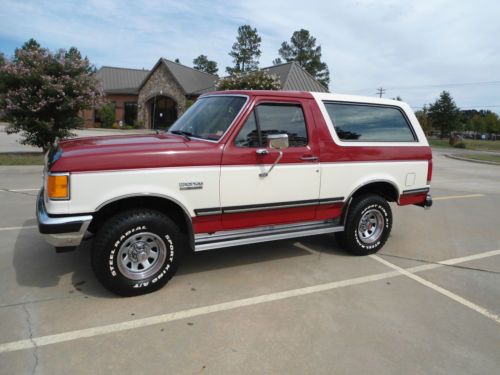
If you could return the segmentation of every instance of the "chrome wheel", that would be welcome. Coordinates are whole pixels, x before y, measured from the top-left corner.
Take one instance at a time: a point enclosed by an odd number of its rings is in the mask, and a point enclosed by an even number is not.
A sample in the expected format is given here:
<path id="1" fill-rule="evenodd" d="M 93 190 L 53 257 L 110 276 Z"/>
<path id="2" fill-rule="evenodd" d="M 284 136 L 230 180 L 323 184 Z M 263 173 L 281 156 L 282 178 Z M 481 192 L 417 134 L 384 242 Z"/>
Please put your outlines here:
<path id="1" fill-rule="evenodd" d="M 147 278 L 157 273 L 161 268 L 164 263 L 167 256 L 167 250 L 165 242 L 156 234 L 148 232 L 142 232 L 132 236 L 123 243 L 119 250 L 117 257 L 117 263 L 119 271 L 126 277 L 133 280 L 138 280 Z"/>
<path id="2" fill-rule="evenodd" d="M 383 232 L 384 228 L 384 218 L 382 214 L 379 210 L 375 209 L 371 209 L 364 213 L 359 222 L 358 227 L 358 236 L 361 242 L 367 244 L 371 244 L 377 241 L 381 236 Z"/>

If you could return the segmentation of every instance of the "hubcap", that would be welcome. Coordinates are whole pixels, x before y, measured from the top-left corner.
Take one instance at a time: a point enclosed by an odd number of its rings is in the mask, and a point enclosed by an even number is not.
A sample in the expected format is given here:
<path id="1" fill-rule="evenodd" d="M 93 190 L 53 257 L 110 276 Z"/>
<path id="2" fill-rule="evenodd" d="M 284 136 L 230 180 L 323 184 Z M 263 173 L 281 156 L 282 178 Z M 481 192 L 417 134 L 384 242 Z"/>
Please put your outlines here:
<path id="1" fill-rule="evenodd" d="M 375 209 L 371 209 L 366 212 L 362 217 L 359 223 L 358 228 L 358 236 L 361 241 L 366 244 L 371 244 L 377 241 L 381 237 L 384 227 L 384 218 L 382 214 L 379 210 Z"/>
<path id="2" fill-rule="evenodd" d="M 117 261 L 118 268 L 123 275 L 130 279 L 136 280 L 148 278 L 158 272 L 164 263 L 167 253 L 165 242 L 160 237 L 153 233 L 147 232 L 142 232 L 132 236 L 123 243 L 119 250 Z"/>

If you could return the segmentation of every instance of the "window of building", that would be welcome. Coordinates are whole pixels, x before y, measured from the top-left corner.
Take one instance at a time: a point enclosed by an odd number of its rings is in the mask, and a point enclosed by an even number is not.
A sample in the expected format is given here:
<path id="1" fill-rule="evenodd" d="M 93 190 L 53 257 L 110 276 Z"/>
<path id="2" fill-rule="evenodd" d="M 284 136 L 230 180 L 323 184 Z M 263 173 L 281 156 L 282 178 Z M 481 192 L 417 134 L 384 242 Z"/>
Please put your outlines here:
<path id="1" fill-rule="evenodd" d="M 138 109 L 137 102 L 125 102 L 124 105 L 124 123 L 127 125 L 135 125 L 133 124 L 137 121 L 137 117 Z"/>
<path id="2" fill-rule="evenodd" d="M 235 140 L 236 145 L 240 147 L 262 147 L 267 145 L 267 135 L 272 134 L 287 134 L 289 138 L 289 147 L 299 147 L 307 145 L 308 141 L 306 124 L 303 112 L 300 105 L 288 104 L 260 104 L 250 115 Z"/>
<path id="3" fill-rule="evenodd" d="M 371 105 L 364 105 L 326 102 L 325 106 L 339 138 L 343 141 L 389 142 L 414 142 L 416 138 L 407 120 L 400 109 L 394 107 Z"/>

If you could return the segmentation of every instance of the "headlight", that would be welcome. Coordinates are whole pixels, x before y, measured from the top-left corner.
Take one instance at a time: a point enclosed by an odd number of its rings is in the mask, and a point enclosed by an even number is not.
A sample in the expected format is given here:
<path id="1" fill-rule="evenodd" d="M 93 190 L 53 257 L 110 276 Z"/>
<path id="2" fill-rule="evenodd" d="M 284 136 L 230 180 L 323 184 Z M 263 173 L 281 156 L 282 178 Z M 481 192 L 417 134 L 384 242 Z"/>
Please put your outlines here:
<path id="1" fill-rule="evenodd" d="M 68 200 L 70 197 L 69 173 L 59 173 L 57 174 L 49 174 L 47 181 L 47 192 L 48 198 L 55 200 Z"/>

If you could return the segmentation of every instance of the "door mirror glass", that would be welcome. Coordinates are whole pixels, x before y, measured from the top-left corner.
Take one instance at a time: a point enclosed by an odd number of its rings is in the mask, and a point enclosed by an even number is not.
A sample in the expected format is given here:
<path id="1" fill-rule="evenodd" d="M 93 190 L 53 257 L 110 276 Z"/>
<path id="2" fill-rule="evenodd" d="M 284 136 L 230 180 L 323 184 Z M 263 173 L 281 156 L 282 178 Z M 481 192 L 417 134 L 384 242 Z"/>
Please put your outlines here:
<path id="1" fill-rule="evenodd" d="M 268 147 L 271 148 L 278 150 L 284 149 L 289 147 L 289 141 L 288 134 L 268 134 L 267 137 Z"/>

